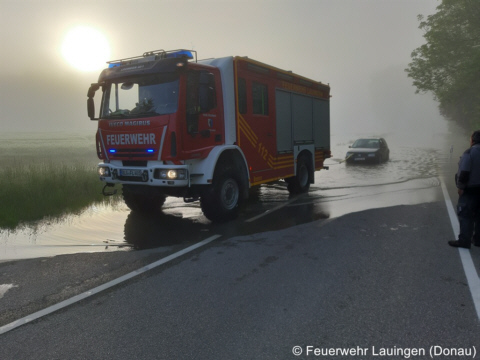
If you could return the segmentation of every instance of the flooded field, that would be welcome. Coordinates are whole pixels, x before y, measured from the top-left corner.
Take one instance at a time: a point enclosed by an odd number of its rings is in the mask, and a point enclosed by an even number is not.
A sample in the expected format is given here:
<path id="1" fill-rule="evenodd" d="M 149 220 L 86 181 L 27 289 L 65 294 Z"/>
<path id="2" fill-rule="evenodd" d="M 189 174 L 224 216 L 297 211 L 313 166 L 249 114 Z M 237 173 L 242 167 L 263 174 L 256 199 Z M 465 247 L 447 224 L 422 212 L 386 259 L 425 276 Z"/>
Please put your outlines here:
<path id="1" fill-rule="evenodd" d="M 98 181 L 95 171 L 98 160 L 96 156 L 93 136 L 89 134 L 68 134 L 60 133 L 56 134 L 38 133 L 16 133 L 0 135 L 0 201 L 3 205 L 0 209 L 0 228 L 14 229 L 24 222 L 31 222 L 41 220 L 45 217 L 51 218 L 60 216 L 67 212 L 71 213 L 80 211 L 92 203 L 103 202 L 103 198 L 100 194 L 102 186 Z"/>
<path id="2" fill-rule="evenodd" d="M 15 165 L 29 165 L 34 163 L 50 161 L 61 161 L 86 162 L 96 164 L 97 160 L 95 152 L 95 143 L 94 134 L 90 133 L 31 133 L 27 132 L 23 133 L 18 132 L 14 133 L 4 133 L 0 134 L 0 167 Z"/>
<path id="3" fill-rule="evenodd" d="M 466 139 L 439 134 L 426 145 L 386 136 L 390 151 L 390 162 L 373 165 L 348 165 L 343 161 L 349 145 L 362 134 L 333 135 L 331 140 L 332 158 L 325 161 L 330 170 L 324 170 L 316 173 L 316 183 L 312 185 L 309 194 L 296 199 L 291 199 L 283 182 L 260 187 L 242 212 L 238 221 L 231 224 L 232 228 L 243 228 L 249 223 L 255 231 L 273 230 L 279 225 L 259 226 L 248 220 L 279 206 L 291 208 L 297 219 L 293 224 L 340 216 L 351 212 L 380 207 L 436 201 L 441 179 L 455 171 L 458 158 L 468 144 Z M 168 239 L 160 242 L 164 246 L 183 237 L 181 230 L 190 235 L 194 233 L 207 234 L 213 226 L 202 214 L 198 203 L 185 204 L 182 199 L 168 198 L 161 217 L 152 219 L 138 218 L 120 201 L 100 202 L 89 206 L 75 214 L 68 214 L 55 218 L 51 218 L 12 230 L 0 230 L 0 261 L 81 252 L 129 250 L 133 248 L 144 248 L 152 245 L 142 243 L 149 235 L 158 238 L 168 233 Z M 63 139 L 51 140 L 60 142 L 64 151 L 60 156 L 64 159 L 75 158 L 93 164 L 91 173 L 95 174 L 96 157 L 92 152 L 93 141 L 89 138 L 77 137 L 77 143 Z M 23 153 L 17 160 L 25 164 L 36 159 L 35 154 L 42 145 L 39 139 L 37 144 L 29 150 L 11 150 L 19 145 L 14 141 L 4 147 L 12 154 Z M 0 162 L 11 161 L 3 152 Z"/>

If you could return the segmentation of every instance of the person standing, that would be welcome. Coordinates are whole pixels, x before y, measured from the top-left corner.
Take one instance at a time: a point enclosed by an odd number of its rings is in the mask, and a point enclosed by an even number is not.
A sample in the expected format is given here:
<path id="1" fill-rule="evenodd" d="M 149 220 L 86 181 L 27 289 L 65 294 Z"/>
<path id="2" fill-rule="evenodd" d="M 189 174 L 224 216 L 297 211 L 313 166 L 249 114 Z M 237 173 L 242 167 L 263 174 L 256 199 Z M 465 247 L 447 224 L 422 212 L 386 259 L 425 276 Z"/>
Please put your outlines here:
<path id="1" fill-rule="evenodd" d="M 471 147 L 464 152 L 460 159 L 457 173 L 455 177 L 457 189 L 459 197 L 457 205 L 457 212 L 460 228 L 460 233 L 457 240 L 449 241 L 449 245 L 455 247 L 470 248 L 473 240 L 474 246 L 480 246 L 480 129 L 473 132 L 470 138 L 470 143 Z"/>

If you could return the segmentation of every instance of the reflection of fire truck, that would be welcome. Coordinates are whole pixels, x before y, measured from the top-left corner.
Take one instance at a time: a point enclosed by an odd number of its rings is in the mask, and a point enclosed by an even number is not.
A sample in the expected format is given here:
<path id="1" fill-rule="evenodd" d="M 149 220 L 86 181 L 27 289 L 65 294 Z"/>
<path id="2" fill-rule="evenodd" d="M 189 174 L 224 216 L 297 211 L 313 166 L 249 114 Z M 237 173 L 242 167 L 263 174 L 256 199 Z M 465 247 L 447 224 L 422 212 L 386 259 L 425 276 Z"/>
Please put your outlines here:
<path id="1" fill-rule="evenodd" d="M 206 217 L 214 221 L 230 220 L 237 215 L 238 207 L 248 196 L 248 190 L 252 186 L 284 179 L 291 193 L 307 192 L 314 179 L 314 171 L 323 168 L 324 160 L 330 156 L 329 101 L 329 86 L 244 57 L 230 57 L 197 61 L 195 52 L 185 50 L 167 51 L 160 50 L 146 53 L 141 56 L 109 62 L 109 67 L 101 73 L 98 83 L 92 84 L 88 92 L 88 111 L 90 119 L 95 119 L 94 94 L 100 88 L 103 94 L 99 111 L 97 139 L 97 153 L 102 162 L 98 166 L 99 178 L 109 186 L 122 183 L 124 201 L 134 211 L 154 211 L 160 209 L 167 196 L 183 197 L 187 201 L 200 200 L 202 209 Z"/>

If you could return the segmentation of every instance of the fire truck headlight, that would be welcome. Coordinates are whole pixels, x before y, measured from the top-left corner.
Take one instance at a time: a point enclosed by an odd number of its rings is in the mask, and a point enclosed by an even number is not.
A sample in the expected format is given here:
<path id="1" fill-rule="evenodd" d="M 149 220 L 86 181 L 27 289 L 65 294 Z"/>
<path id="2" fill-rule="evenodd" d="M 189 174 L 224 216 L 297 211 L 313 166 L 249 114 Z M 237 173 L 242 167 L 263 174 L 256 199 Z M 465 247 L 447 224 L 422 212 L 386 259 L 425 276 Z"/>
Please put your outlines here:
<path id="1" fill-rule="evenodd" d="M 185 169 L 172 169 L 168 170 L 161 170 L 160 173 L 160 179 L 177 180 L 184 180 L 188 177 L 186 175 L 187 173 Z"/>
<path id="2" fill-rule="evenodd" d="M 104 177 L 109 177 L 111 176 L 110 172 L 110 168 L 106 167 L 98 167 L 98 172 L 99 176 Z"/>
<path id="3" fill-rule="evenodd" d="M 167 177 L 170 179 L 176 179 L 177 177 L 177 171 L 175 170 L 169 170 L 167 173 Z"/>
<path id="4" fill-rule="evenodd" d="M 180 180 L 185 180 L 187 177 L 187 171 L 184 169 L 180 169 L 176 171 L 177 173 L 177 179 Z"/>

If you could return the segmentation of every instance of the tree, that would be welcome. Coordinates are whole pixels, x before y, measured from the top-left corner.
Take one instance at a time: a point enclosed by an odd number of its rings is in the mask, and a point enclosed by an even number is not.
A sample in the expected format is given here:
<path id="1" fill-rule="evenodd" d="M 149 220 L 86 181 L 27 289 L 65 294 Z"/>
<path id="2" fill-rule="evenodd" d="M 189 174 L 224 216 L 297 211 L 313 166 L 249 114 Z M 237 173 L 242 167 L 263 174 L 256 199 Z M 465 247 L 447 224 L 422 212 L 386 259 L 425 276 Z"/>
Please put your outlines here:
<path id="1" fill-rule="evenodd" d="M 412 52 L 412 61 L 406 71 L 409 77 L 413 79 L 413 85 L 417 88 L 416 93 L 431 91 L 438 102 L 442 114 L 446 117 L 453 120 L 470 129 L 475 128 L 480 128 L 480 1 L 474 0 L 444 0 L 437 8 L 437 12 L 425 18 L 421 15 L 417 16 L 420 22 L 419 28 L 423 30 L 426 43 Z"/>

